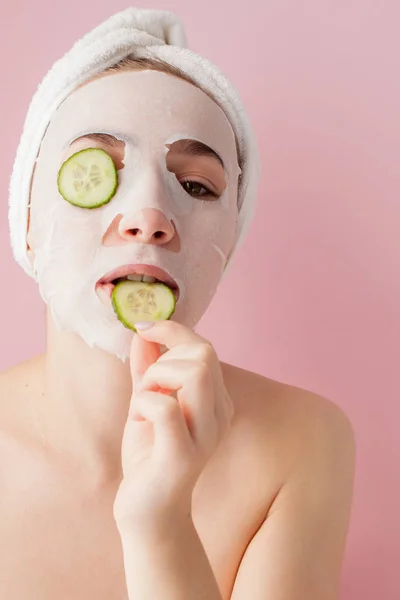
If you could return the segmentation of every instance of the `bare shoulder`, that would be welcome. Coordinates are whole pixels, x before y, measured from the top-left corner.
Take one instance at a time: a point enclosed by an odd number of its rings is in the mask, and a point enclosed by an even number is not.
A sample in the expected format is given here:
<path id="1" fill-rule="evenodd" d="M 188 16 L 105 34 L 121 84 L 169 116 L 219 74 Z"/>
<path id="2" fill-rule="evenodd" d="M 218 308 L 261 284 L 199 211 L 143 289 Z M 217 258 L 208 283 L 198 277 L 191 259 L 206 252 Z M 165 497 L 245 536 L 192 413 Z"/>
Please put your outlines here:
<path id="1" fill-rule="evenodd" d="M 286 426 L 302 430 L 303 427 L 316 426 L 329 422 L 332 426 L 352 430 L 352 425 L 348 416 L 334 401 L 308 390 L 274 380 L 253 372 L 225 363 L 221 363 L 225 381 L 238 410 L 243 410 L 251 413 L 255 411 L 259 417 L 266 416 L 269 422 L 275 426 L 280 422 Z"/>
<path id="2" fill-rule="evenodd" d="M 29 406 L 29 400 L 32 396 L 32 394 L 39 393 L 41 373 L 41 367 L 43 355 L 38 355 L 24 362 L 11 367 L 4 371 L 0 372 L 0 440 L 18 437 L 24 431 L 26 431 L 26 425 L 30 417 Z"/>
<path id="3" fill-rule="evenodd" d="M 264 452 L 265 460 L 269 461 L 271 457 L 280 456 L 278 470 L 282 485 L 286 482 L 291 474 L 295 473 L 299 466 L 305 464 L 306 456 L 326 455 L 326 460 L 329 460 L 329 453 L 334 453 L 339 448 L 348 465 L 350 477 L 354 467 L 355 439 L 353 426 L 348 416 L 334 401 L 308 390 L 273 380 L 263 376 L 225 363 L 221 363 L 225 382 L 235 405 L 239 429 L 248 428 L 257 435 L 261 441 L 260 450 Z"/>
<path id="4" fill-rule="evenodd" d="M 9 393 L 20 394 L 25 386 L 27 388 L 31 386 L 35 379 L 37 379 L 38 371 L 43 360 L 43 355 L 38 355 L 23 362 L 10 367 L 4 371 L 0 371 L 0 399 Z"/>

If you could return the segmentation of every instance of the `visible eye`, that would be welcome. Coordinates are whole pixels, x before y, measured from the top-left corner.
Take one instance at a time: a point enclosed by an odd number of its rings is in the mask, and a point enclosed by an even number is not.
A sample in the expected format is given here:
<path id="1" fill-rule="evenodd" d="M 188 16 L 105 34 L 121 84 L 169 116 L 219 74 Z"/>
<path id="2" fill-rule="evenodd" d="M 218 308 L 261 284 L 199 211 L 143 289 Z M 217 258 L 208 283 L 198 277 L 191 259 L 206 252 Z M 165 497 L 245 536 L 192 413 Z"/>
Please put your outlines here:
<path id="1" fill-rule="evenodd" d="M 183 186 L 185 190 L 191 195 L 193 195 L 202 199 L 209 198 L 219 198 L 219 195 L 215 193 L 208 188 L 202 184 L 193 180 L 185 179 L 180 182 Z M 206 191 L 204 194 L 200 194 L 199 187 Z M 191 192 L 190 188 L 194 189 L 193 188 L 194 186 L 195 190 Z"/>

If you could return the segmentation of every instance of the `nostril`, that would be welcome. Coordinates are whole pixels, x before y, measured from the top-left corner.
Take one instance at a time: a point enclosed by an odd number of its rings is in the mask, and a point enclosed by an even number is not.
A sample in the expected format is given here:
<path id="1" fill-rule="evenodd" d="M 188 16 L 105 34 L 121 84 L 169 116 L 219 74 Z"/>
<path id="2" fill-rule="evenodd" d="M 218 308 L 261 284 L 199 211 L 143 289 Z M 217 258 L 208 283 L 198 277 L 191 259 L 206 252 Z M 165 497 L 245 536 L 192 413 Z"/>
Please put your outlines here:
<path id="1" fill-rule="evenodd" d="M 163 231 L 159 230 L 155 232 L 154 231 L 153 237 L 156 239 L 160 239 L 164 237 L 165 237 L 166 233 Z M 142 231 L 138 228 L 132 228 L 134 229 L 130 229 L 131 234 L 135 236 Z"/>

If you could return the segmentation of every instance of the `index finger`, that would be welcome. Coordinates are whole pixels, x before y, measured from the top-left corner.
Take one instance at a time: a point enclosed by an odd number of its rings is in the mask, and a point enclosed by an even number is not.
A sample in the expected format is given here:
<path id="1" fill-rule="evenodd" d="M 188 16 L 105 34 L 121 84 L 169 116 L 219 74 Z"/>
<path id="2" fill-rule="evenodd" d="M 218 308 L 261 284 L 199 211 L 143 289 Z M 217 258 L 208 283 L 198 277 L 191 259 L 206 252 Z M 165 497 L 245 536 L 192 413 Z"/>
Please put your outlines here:
<path id="1" fill-rule="evenodd" d="M 140 324 L 135 323 L 135 327 L 141 338 L 151 342 L 155 342 L 164 345 L 169 349 L 171 349 L 179 345 L 191 343 L 205 343 L 210 344 L 210 342 L 196 333 L 191 329 L 179 323 L 168 320 L 153 321 L 149 328 L 144 329 L 140 329 Z"/>
<path id="2" fill-rule="evenodd" d="M 161 352 L 158 344 L 141 338 L 141 336 L 135 334 L 132 341 L 130 351 L 130 370 L 134 389 L 136 389 L 146 371 L 160 356 Z"/>

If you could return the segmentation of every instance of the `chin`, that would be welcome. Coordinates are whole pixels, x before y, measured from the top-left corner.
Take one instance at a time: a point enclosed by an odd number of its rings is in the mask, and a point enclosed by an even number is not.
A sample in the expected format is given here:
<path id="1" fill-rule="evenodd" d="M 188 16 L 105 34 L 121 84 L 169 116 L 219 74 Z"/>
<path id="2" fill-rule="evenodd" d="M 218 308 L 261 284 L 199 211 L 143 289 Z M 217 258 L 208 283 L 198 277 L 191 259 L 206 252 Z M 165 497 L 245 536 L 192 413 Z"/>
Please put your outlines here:
<path id="1" fill-rule="evenodd" d="M 86 343 L 89 348 L 98 348 L 117 357 L 124 362 L 129 359 L 132 340 L 135 334 L 133 330 L 126 328 L 117 318 L 111 306 L 105 306 L 99 299 L 96 293 L 79 295 L 67 295 L 65 291 L 61 294 L 54 294 L 47 303 L 55 326 L 58 331 L 68 331 L 76 334 Z M 182 324 L 191 329 L 195 327 L 207 309 L 215 292 L 208 298 L 203 298 L 203 302 L 199 305 L 198 298 L 195 294 L 196 301 L 190 303 L 187 297 L 179 301 L 173 314 L 171 320 Z"/>
<path id="2" fill-rule="evenodd" d="M 130 354 L 130 348 L 134 332 L 123 325 L 117 318 L 111 307 L 105 307 L 99 301 L 96 294 L 89 294 L 81 298 L 63 293 L 53 295 L 46 303 L 50 312 L 56 330 L 60 332 L 69 332 L 77 334 L 90 348 L 99 348 L 117 357 L 125 363 Z"/>

